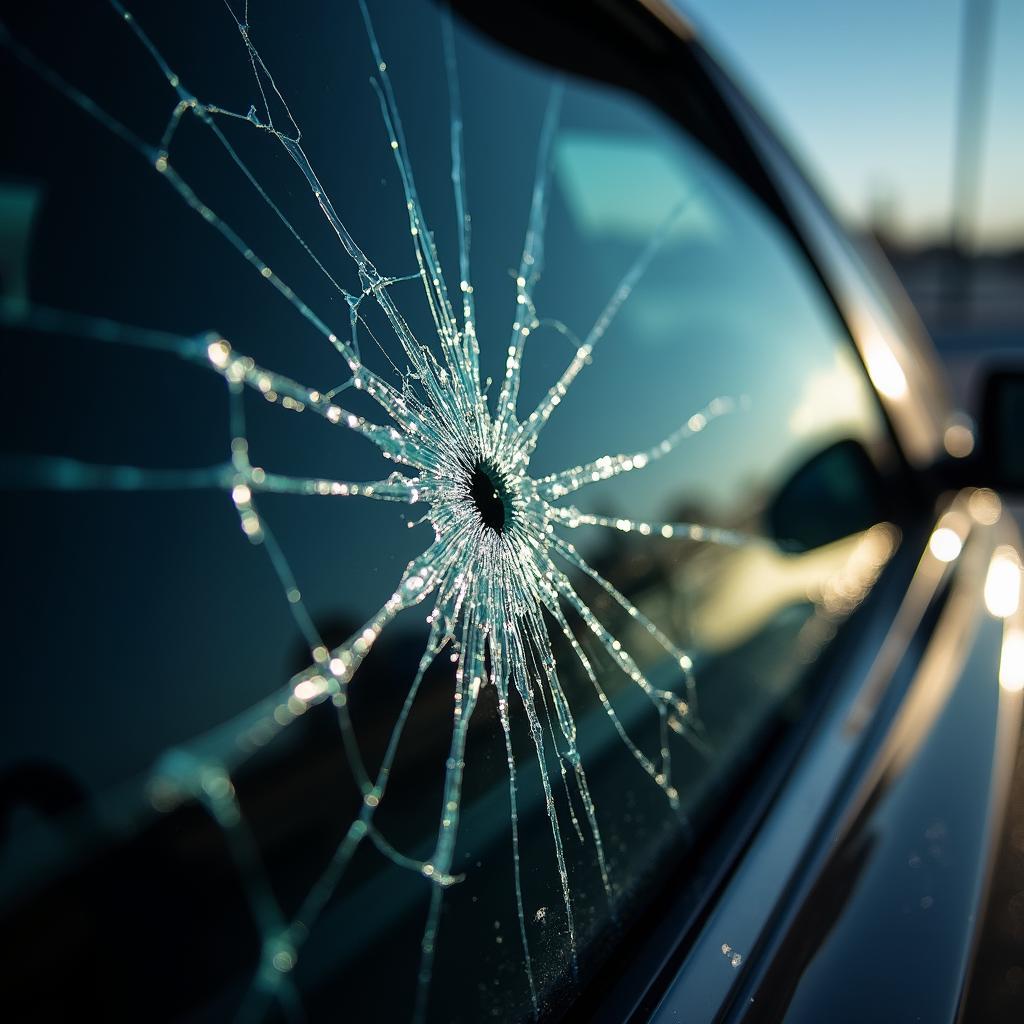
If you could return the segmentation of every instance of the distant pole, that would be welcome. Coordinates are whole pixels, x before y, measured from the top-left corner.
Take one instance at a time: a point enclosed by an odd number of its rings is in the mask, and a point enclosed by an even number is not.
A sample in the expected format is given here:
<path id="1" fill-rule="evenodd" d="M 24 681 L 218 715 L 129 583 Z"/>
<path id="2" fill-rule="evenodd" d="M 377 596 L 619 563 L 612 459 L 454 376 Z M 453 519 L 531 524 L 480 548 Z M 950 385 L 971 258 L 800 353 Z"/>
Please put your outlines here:
<path id="1" fill-rule="evenodd" d="M 974 241 L 990 60 L 994 0 L 964 0 L 953 165 L 953 188 L 950 233 L 951 263 L 950 285 L 948 298 L 951 311 L 961 304 L 966 308 L 970 302 L 972 282 L 970 250 Z"/>

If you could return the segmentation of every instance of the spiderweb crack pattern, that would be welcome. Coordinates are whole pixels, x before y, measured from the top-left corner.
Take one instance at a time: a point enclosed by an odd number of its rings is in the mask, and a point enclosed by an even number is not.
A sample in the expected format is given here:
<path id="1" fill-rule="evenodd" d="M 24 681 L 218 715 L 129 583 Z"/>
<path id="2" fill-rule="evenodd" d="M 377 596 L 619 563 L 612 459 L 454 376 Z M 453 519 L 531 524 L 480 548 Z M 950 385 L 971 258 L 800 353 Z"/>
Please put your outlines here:
<path id="1" fill-rule="evenodd" d="M 152 772 L 151 793 L 161 809 L 196 799 L 223 830 L 245 885 L 264 950 L 241 1015 L 259 1019 L 273 1000 L 294 1020 L 302 1017 L 302 1003 L 291 973 L 315 924 L 360 846 L 368 841 L 396 866 L 419 874 L 430 884 L 413 1018 L 422 1021 L 426 1012 L 445 891 L 461 880 L 454 867 L 465 773 L 467 732 L 484 686 L 494 688 L 506 756 L 511 840 L 522 961 L 535 1016 L 541 1009 L 528 940 L 521 877 L 516 754 L 512 742 L 512 697 L 523 707 L 539 770 L 558 875 L 572 971 L 577 969 L 577 942 L 572 889 L 548 760 L 548 742 L 556 751 L 566 792 L 574 787 L 583 821 L 567 803 L 575 832 L 592 843 L 609 906 L 615 905 L 602 836 L 553 642 L 560 633 L 627 751 L 673 808 L 678 808 L 668 736 L 672 729 L 702 748 L 691 657 L 583 557 L 566 534 L 587 527 L 728 545 L 748 544 L 750 536 L 691 522 L 645 522 L 594 514 L 558 501 L 597 482 L 644 469 L 743 404 L 741 399 L 718 396 L 651 448 L 597 459 L 537 478 L 529 465 L 546 426 L 664 245 L 688 201 L 674 206 L 620 279 L 591 328 L 580 337 L 561 321 L 539 315 L 534 294 L 542 274 L 553 146 L 558 133 L 564 86 L 552 88 L 540 132 L 528 219 L 515 286 L 514 316 L 497 396 L 482 379 L 473 281 L 459 74 L 451 17 L 443 14 L 441 42 L 449 101 L 451 181 L 458 225 L 458 282 L 451 288 L 420 200 L 391 75 L 365 1 L 359 0 L 375 71 L 372 84 L 404 194 L 415 275 L 382 274 L 350 233 L 307 156 L 300 128 L 252 37 L 248 10 L 227 6 L 246 52 L 260 101 L 243 114 L 203 100 L 190 92 L 130 10 L 109 2 L 162 73 L 175 101 L 158 142 L 145 141 L 4 31 L 2 40 L 20 61 L 137 153 L 343 360 L 349 374 L 342 385 L 324 392 L 257 364 L 218 332 L 183 336 L 37 306 L 4 309 L 4 322 L 25 329 L 160 351 L 216 373 L 225 381 L 230 409 L 231 447 L 223 463 L 181 471 L 92 464 L 66 458 L 25 457 L 6 461 L 7 477 L 20 485 L 61 490 L 216 489 L 229 494 L 247 540 L 267 551 L 294 620 L 310 651 L 310 663 L 268 699 L 216 731 L 232 741 L 219 747 L 208 737 L 167 752 Z M 313 706 L 326 702 L 334 706 L 349 767 L 363 797 L 359 813 L 294 915 L 286 917 L 273 893 L 234 791 L 232 773 L 245 758 Z M 265 493 L 350 498 L 424 506 L 434 541 L 405 567 L 390 596 L 351 637 L 333 648 L 324 643 L 260 505 Z M 173 163 L 173 143 L 184 119 L 194 118 L 226 152 L 237 171 L 344 299 L 350 314 L 346 332 L 336 333 L 224 218 L 209 207 Z M 395 849 L 374 823 L 404 731 L 426 671 L 445 651 L 456 665 L 451 711 L 452 732 L 433 851 L 419 860 Z M 365 439 L 398 469 L 378 480 L 338 480 L 271 473 L 252 461 L 242 405 L 247 388 L 292 412 L 309 413 Z M 428 607 L 429 636 L 378 767 L 365 763 L 350 716 L 348 694 L 377 639 L 399 616 L 418 607 Z M 241 121 L 283 148 L 306 183 L 311 197 L 355 266 L 360 288 L 347 292 L 328 271 L 221 130 L 223 119 Z M 569 572 L 587 577 L 670 656 L 685 680 L 682 694 L 653 685 L 630 652 L 582 598 Z M 652 755 L 631 739 L 570 621 L 572 615 L 649 703 L 660 723 L 660 748 Z M 521 371 L 530 335 L 548 327 L 571 341 L 573 356 L 534 408 L 521 407 Z M 383 313 L 405 360 L 399 385 L 364 364 L 360 344 L 366 301 Z M 428 343 L 415 335 L 396 298 L 399 286 L 419 282 L 434 332 Z M 372 422 L 335 401 L 349 387 L 366 393 L 379 409 L 380 422 Z"/>

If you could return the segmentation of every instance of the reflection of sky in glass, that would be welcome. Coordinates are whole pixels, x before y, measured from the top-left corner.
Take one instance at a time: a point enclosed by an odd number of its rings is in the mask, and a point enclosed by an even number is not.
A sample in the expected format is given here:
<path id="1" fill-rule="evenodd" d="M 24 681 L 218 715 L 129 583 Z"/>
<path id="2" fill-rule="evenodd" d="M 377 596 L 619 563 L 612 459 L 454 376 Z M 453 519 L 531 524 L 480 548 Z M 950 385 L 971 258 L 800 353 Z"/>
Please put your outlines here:
<path id="1" fill-rule="evenodd" d="M 664 224 L 667 210 L 671 217 L 670 238 L 713 237 L 715 226 L 709 207 L 702 199 L 697 182 L 687 175 L 685 165 L 672 159 L 663 143 L 643 136 L 585 133 L 567 130 L 559 137 L 555 157 L 555 179 L 580 232 L 591 237 L 617 236 L 623 240 L 643 243 Z M 674 217 L 670 214 L 680 202 L 686 205 Z M 624 189 L 628 189 L 628 201 L 624 201 Z"/>

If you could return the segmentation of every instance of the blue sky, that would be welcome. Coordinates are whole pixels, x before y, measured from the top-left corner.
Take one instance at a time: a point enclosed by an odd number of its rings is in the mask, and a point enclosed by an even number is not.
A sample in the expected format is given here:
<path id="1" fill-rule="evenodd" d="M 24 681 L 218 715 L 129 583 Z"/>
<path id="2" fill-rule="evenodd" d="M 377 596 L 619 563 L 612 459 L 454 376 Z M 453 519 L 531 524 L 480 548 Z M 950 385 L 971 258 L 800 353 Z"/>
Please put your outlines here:
<path id="1" fill-rule="evenodd" d="M 682 0 L 681 4 L 701 30 L 702 37 L 750 89 L 842 211 L 855 220 L 863 222 L 874 194 L 887 193 L 896 207 L 897 226 L 912 238 L 933 235 L 948 225 L 957 73 L 963 0 Z M 1024 1 L 995 0 L 995 20 L 978 223 L 979 240 L 994 245 L 1024 242 Z"/>

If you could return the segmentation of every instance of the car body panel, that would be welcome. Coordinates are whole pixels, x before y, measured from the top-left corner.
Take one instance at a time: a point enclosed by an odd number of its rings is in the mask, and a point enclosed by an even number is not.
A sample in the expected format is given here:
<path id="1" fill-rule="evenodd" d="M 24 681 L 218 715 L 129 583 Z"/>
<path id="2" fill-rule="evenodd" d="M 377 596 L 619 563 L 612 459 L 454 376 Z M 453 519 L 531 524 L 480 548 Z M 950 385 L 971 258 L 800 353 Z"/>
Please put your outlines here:
<path id="1" fill-rule="evenodd" d="M 1012 525 L 974 525 L 957 560 L 944 563 L 926 548 L 891 627 L 873 654 L 865 643 L 847 665 L 847 683 L 837 689 L 828 712 L 651 1019 L 657 1021 L 730 1019 L 769 1020 L 955 1020 L 967 976 L 977 920 L 1006 792 L 1006 780 L 1020 727 L 1021 695 L 999 685 L 999 658 L 1006 626 L 986 611 L 982 594 L 991 557 L 999 542 L 1017 537 Z M 965 516 L 969 493 L 954 500 L 947 513 Z"/>

